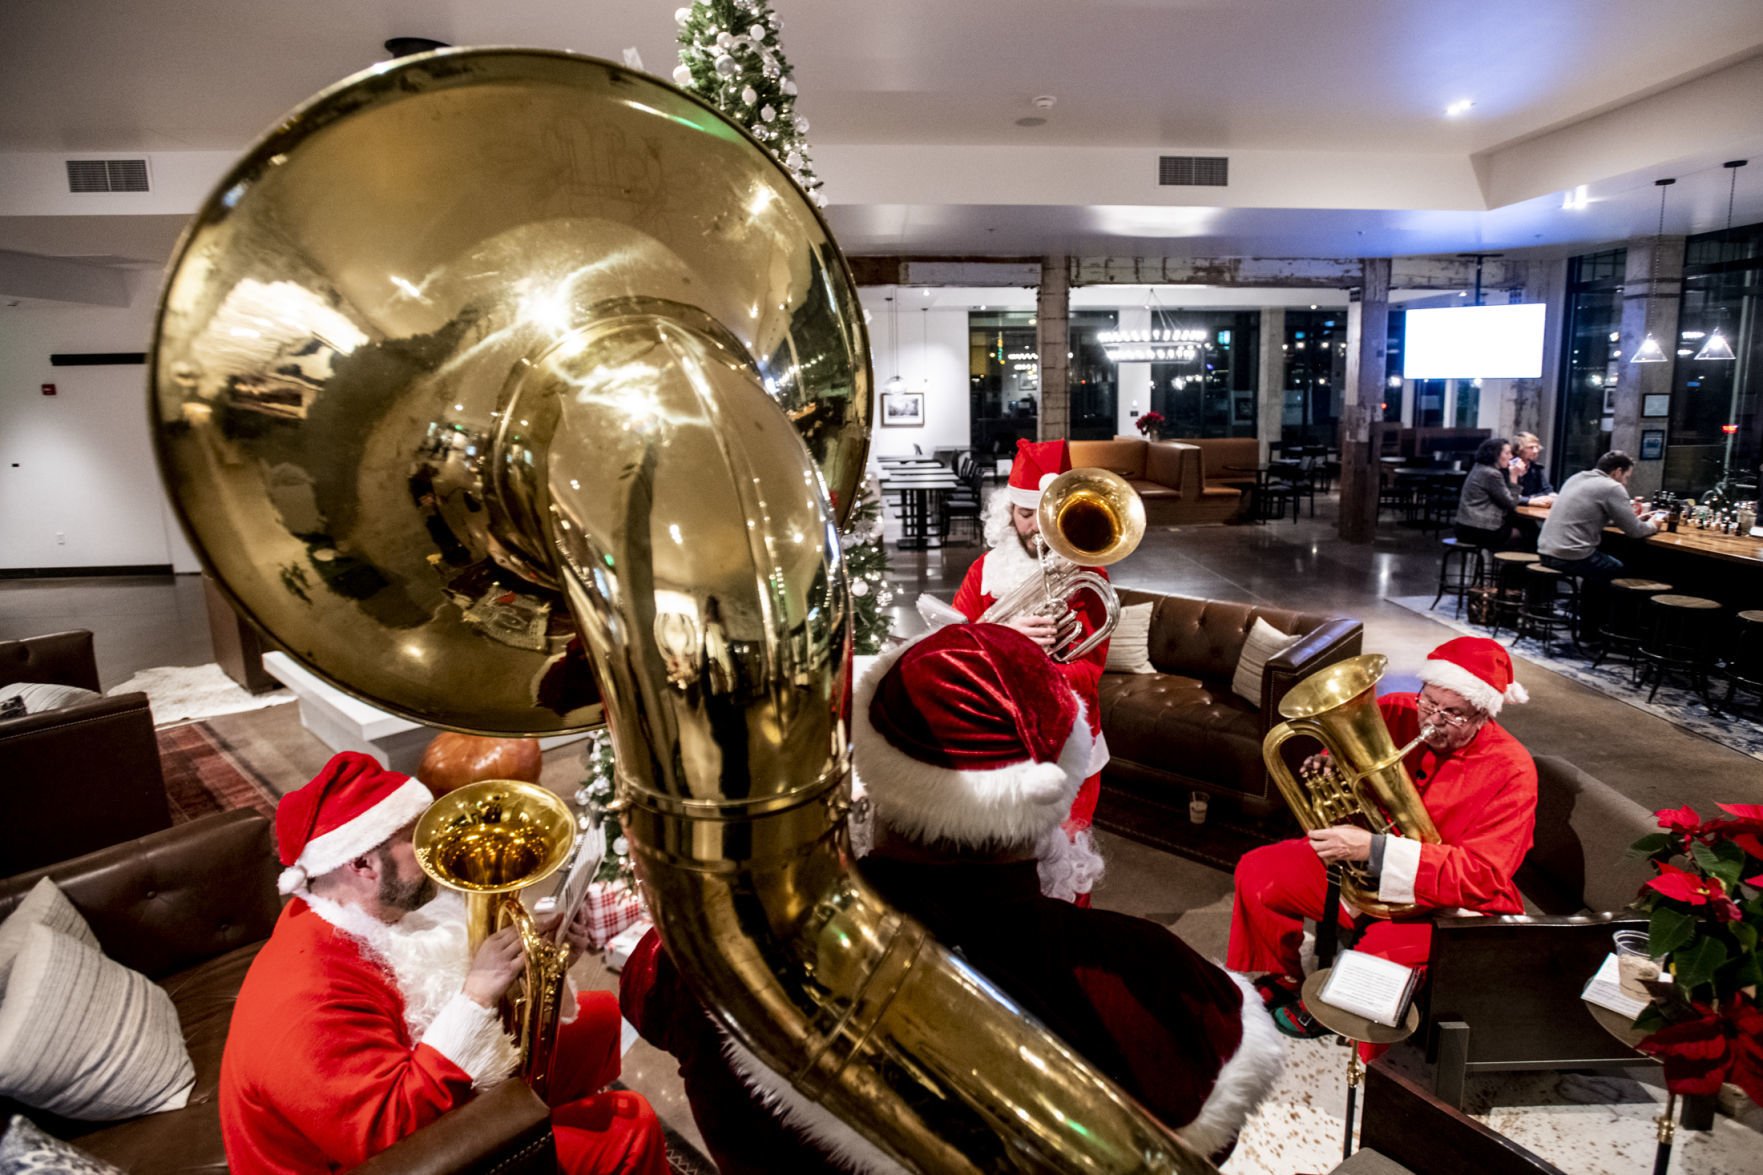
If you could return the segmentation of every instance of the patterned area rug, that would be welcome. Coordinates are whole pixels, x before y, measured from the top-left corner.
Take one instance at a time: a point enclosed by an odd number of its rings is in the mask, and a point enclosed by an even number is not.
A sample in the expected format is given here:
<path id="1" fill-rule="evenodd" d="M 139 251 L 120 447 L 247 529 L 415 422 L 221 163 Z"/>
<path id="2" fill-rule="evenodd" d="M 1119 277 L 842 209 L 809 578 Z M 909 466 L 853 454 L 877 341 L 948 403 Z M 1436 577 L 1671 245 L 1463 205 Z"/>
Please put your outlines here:
<path id="1" fill-rule="evenodd" d="M 1757 714 L 1756 699 L 1739 696 L 1734 705 L 1747 701 L 1750 707 L 1736 712 L 1712 711 L 1701 698 L 1674 679 L 1661 686 L 1653 703 L 1646 700 L 1651 685 L 1635 687 L 1629 666 L 1612 657 L 1594 670 L 1590 658 L 1576 653 L 1565 639 L 1547 649 L 1536 639 L 1517 639 L 1508 633 L 1501 633 L 1500 642 L 1530 662 L 1728 748 L 1763 760 L 1763 725 L 1751 716 Z M 1431 609 L 1432 596 L 1390 597 L 1388 602 L 1426 617 L 1465 635 L 1486 636 L 1486 629 L 1454 615 L 1451 597 L 1441 599 L 1438 609 Z M 1725 685 L 1718 683 L 1710 690 L 1716 701 L 1724 695 Z"/>
<path id="2" fill-rule="evenodd" d="M 215 662 L 196 666 L 157 667 L 144 670 L 107 692 L 111 695 L 134 692 L 147 692 L 156 725 L 161 727 L 176 723 L 259 709 L 295 701 L 293 693 L 285 688 L 254 695 L 237 685 Z"/>
<path id="3" fill-rule="evenodd" d="M 168 800 L 174 823 L 184 823 L 212 813 L 251 807 L 273 820 L 277 799 L 277 792 L 204 722 L 193 722 L 156 731 Z"/>

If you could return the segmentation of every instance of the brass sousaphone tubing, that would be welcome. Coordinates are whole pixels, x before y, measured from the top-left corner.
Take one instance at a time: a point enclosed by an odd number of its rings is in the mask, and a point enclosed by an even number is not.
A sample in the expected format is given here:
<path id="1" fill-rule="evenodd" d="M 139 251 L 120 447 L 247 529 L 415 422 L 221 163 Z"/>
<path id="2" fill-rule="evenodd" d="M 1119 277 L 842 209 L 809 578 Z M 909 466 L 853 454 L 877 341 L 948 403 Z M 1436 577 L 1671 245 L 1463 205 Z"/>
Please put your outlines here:
<path id="1" fill-rule="evenodd" d="M 189 228 L 168 273 L 151 370 L 153 434 L 164 478 L 198 553 L 237 607 L 310 668 L 347 691 L 422 723 L 489 735 L 557 734 L 608 721 L 617 755 L 619 804 L 651 915 L 698 996 L 744 1047 L 887 1154 L 921 1171 L 1201 1171 L 1210 1167 L 1112 1085 L 850 872 L 842 819 L 849 791 L 850 602 L 831 501 L 848 509 L 862 474 L 872 398 L 863 315 L 850 272 L 814 207 L 748 136 L 688 94 L 613 64 L 538 50 L 466 50 L 403 59 L 347 80 L 298 109 L 234 166 Z"/>

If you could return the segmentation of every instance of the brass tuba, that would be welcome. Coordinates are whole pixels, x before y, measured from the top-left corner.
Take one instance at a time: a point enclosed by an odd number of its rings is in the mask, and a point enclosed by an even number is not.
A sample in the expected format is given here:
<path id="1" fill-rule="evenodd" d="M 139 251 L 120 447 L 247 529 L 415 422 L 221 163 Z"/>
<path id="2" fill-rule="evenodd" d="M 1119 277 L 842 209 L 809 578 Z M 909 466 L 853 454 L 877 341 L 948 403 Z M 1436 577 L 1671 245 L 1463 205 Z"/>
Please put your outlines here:
<path id="1" fill-rule="evenodd" d="M 544 788 L 518 781 L 487 780 L 457 788 L 438 799 L 418 820 L 412 839 L 418 864 L 436 883 L 465 895 L 469 950 L 473 957 L 486 938 L 505 925 L 518 925 L 526 955 L 521 993 L 503 1004 L 504 1027 L 513 1035 L 520 1052 L 519 1075 L 543 1098 L 548 1084 L 549 1061 L 562 1011 L 571 952 L 569 944 L 540 934 L 521 900 L 520 892 L 546 879 L 568 859 L 576 838 L 576 819 L 561 798 Z"/>
<path id="2" fill-rule="evenodd" d="M 705 1006 L 750 1052 L 889 1156 L 921 1171 L 1207 1171 L 1211 1166 L 992 986 L 879 898 L 851 870 L 843 816 L 849 802 L 850 599 L 831 500 L 848 509 L 862 475 L 872 397 L 862 310 L 850 271 L 817 211 L 761 146 L 697 99 L 639 72 L 563 53 L 464 49 L 398 60 L 341 83 L 294 112 L 232 168 L 189 227 L 168 273 L 151 367 L 154 440 L 164 479 L 197 551 L 235 605 L 298 659 L 345 690 L 421 722 L 477 733 L 535 736 L 609 724 L 617 759 L 617 805 L 649 909 L 671 954 Z"/>
<path id="3" fill-rule="evenodd" d="M 1043 490 L 1037 514 L 1039 530 L 1035 539 L 1042 573 L 1038 579 L 1032 575 L 994 602 L 980 617 L 980 621 L 1005 624 L 1019 615 L 1046 615 L 1055 622 L 1054 642 L 1049 651 L 1054 660 L 1064 663 L 1076 660 L 1107 638 L 1119 621 L 1119 600 L 1109 580 L 1089 569 L 1110 565 L 1130 555 L 1144 538 L 1145 516 L 1142 499 L 1121 476 L 1099 468 L 1078 468 L 1060 475 Z M 1084 590 L 1095 594 L 1102 603 L 1106 618 L 1096 631 L 1081 639 L 1081 620 L 1069 601 Z"/>
<path id="4" fill-rule="evenodd" d="M 1306 832 L 1351 822 L 1376 833 L 1406 836 L 1424 843 L 1439 843 L 1439 836 L 1402 762 L 1425 735 L 1398 749 L 1376 704 L 1374 688 L 1387 667 L 1387 658 L 1375 653 L 1342 660 L 1306 677 L 1281 699 L 1280 714 L 1287 719 L 1268 732 L 1263 743 L 1264 764 Z M 1392 918 L 1413 912 L 1415 904 L 1392 904 L 1377 899 L 1377 885 L 1360 866 L 1347 865 L 1341 880 L 1341 893 L 1354 907 L 1375 917 Z M 1316 739 L 1331 753 L 1330 767 L 1295 777 L 1279 751 L 1289 739 L 1302 735 Z"/>

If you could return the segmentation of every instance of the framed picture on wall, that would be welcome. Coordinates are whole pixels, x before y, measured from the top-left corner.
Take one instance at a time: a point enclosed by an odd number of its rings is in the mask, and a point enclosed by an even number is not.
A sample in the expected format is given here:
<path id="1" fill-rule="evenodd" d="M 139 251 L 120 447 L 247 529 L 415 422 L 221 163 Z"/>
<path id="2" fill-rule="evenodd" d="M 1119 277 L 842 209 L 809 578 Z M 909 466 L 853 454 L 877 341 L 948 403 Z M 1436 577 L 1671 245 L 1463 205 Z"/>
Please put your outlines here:
<path id="1" fill-rule="evenodd" d="M 1640 451 L 1640 458 L 1646 460 L 1654 460 L 1662 458 L 1665 438 L 1665 432 L 1661 429 L 1649 429 L 1642 431 Z"/>
<path id="2" fill-rule="evenodd" d="M 1604 389 L 1604 398 L 1602 411 L 1605 416 L 1613 415 L 1615 408 L 1615 388 L 1607 384 Z"/>
<path id="3" fill-rule="evenodd" d="M 1642 417 L 1664 417 L 1669 415 L 1670 407 L 1670 393 L 1650 393 L 1643 396 Z"/>
<path id="4" fill-rule="evenodd" d="M 883 392 L 881 398 L 881 425 L 888 427 L 922 427 L 925 422 L 924 394 L 919 392 Z"/>
<path id="5" fill-rule="evenodd" d="M 1245 396 L 1235 398 L 1233 408 L 1233 420 L 1237 423 L 1248 423 L 1254 420 L 1254 401 L 1252 397 Z"/>

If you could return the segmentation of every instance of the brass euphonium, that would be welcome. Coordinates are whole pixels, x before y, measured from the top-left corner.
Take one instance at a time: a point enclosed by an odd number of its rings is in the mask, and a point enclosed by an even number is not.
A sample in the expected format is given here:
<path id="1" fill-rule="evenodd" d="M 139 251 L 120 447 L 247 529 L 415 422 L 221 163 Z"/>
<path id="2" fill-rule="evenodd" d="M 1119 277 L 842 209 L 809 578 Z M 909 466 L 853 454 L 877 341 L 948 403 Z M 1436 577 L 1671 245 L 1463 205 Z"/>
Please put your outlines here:
<path id="1" fill-rule="evenodd" d="M 1439 843 L 1439 836 L 1402 761 L 1425 735 L 1397 748 L 1375 700 L 1375 686 L 1387 667 L 1387 658 L 1375 653 L 1342 660 L 1306 677 L 1281 699 L 1280 714 L 1287 720 L 1274 727 L 1263 740 L 1264 764 L 1306 832 L 1351 822 L 1376 833 L 1405 836 L 1423 843 Z M 1378 885 L 1360 866 L 1346 865 L 1340 884 L 1343 897 L 1363 913 L 1382 918 L 1400 917 L 1415 910 L 1415 904 L 1393 904 L 1377 899 Z M 1316 739 L 1330 752 L 1330 767 L 1296 777 L 1279 752 L 1287 741 L 1300 735 Z"/>
<path id="2" fill-rule="evenodd" d="M 1039 528 L 1036 538 L 1041 577 L 1030 576 L 1004 595 L 981 615 L 980 621 L 1004 624 L 1021 615 L 1045 615 L 1055 622 L 1054 642 L 1048 651 L 1054 660 L 1064 663 L 1078 659 L 1108 637 L 1119 621 L 1119 599 L 1109 580 L 1089 569 L 1114 564 L 1132 553 L 1141 541 L 1146 527 L 1143 500 L 1121 476 L 1099 468 L 1077 468 L 1060 475 L 1043 490 L 1037 514 Z M 1103 606 L 1106 620 L 1094 631 L 1083 638 L 1081 618 L 1069 601 L 1084 590 L 1098 596 Z"/>
<path id="3" fill-rule="evenodd" d="M 563 1006 L 571 951 L 568 942 L 540 934 L 521 899 L 521 891 L 547 878 L 568 859 L 576 837 L 576 820 L 565 803 L 551 791 L 525 782 L 492 780 L 465 785 L 442 796 L 419 819 L 412 837 L 416 858 L 423 871 L 438 884 L 465 895 L 469 952 L 472 957 L 491 934 L 511 923 L 518 926 L 526 956 L 520 993 L 504 1001 L 502 1016 L 505 1028 L 513 1035 L 520 1052 L 519 1074 L 542 1098 L 546 1093 L 550 1056 Z"/>
<path id="4" fill-rule="evenodd" d="M 860 880 L 848 856 L 850 597 L 831 499 L 849 509 L 863 475 L 872 402 L 863 313 L 851 273 L 814 206 L 761 146 L 694 97 L 619 65 L 540 50 L 455 50 L 397 60 L 342 83 L 292 114 L 232 168 L 189 227 L 169 271 L 151 366 L 155 448 L 175 506 L 206 566 L 237 607 L 295 657 L 343 689 L 417 721 L 473 733 L 534 736 L 609 725 L 617 760 L 616 802 L 648 908 L 670 953 L 705 1007 L 753 1055 L 895 1160 L 922 1171 L 1199 1172 L 1213 1169 L 1154 1118 Z"/>

